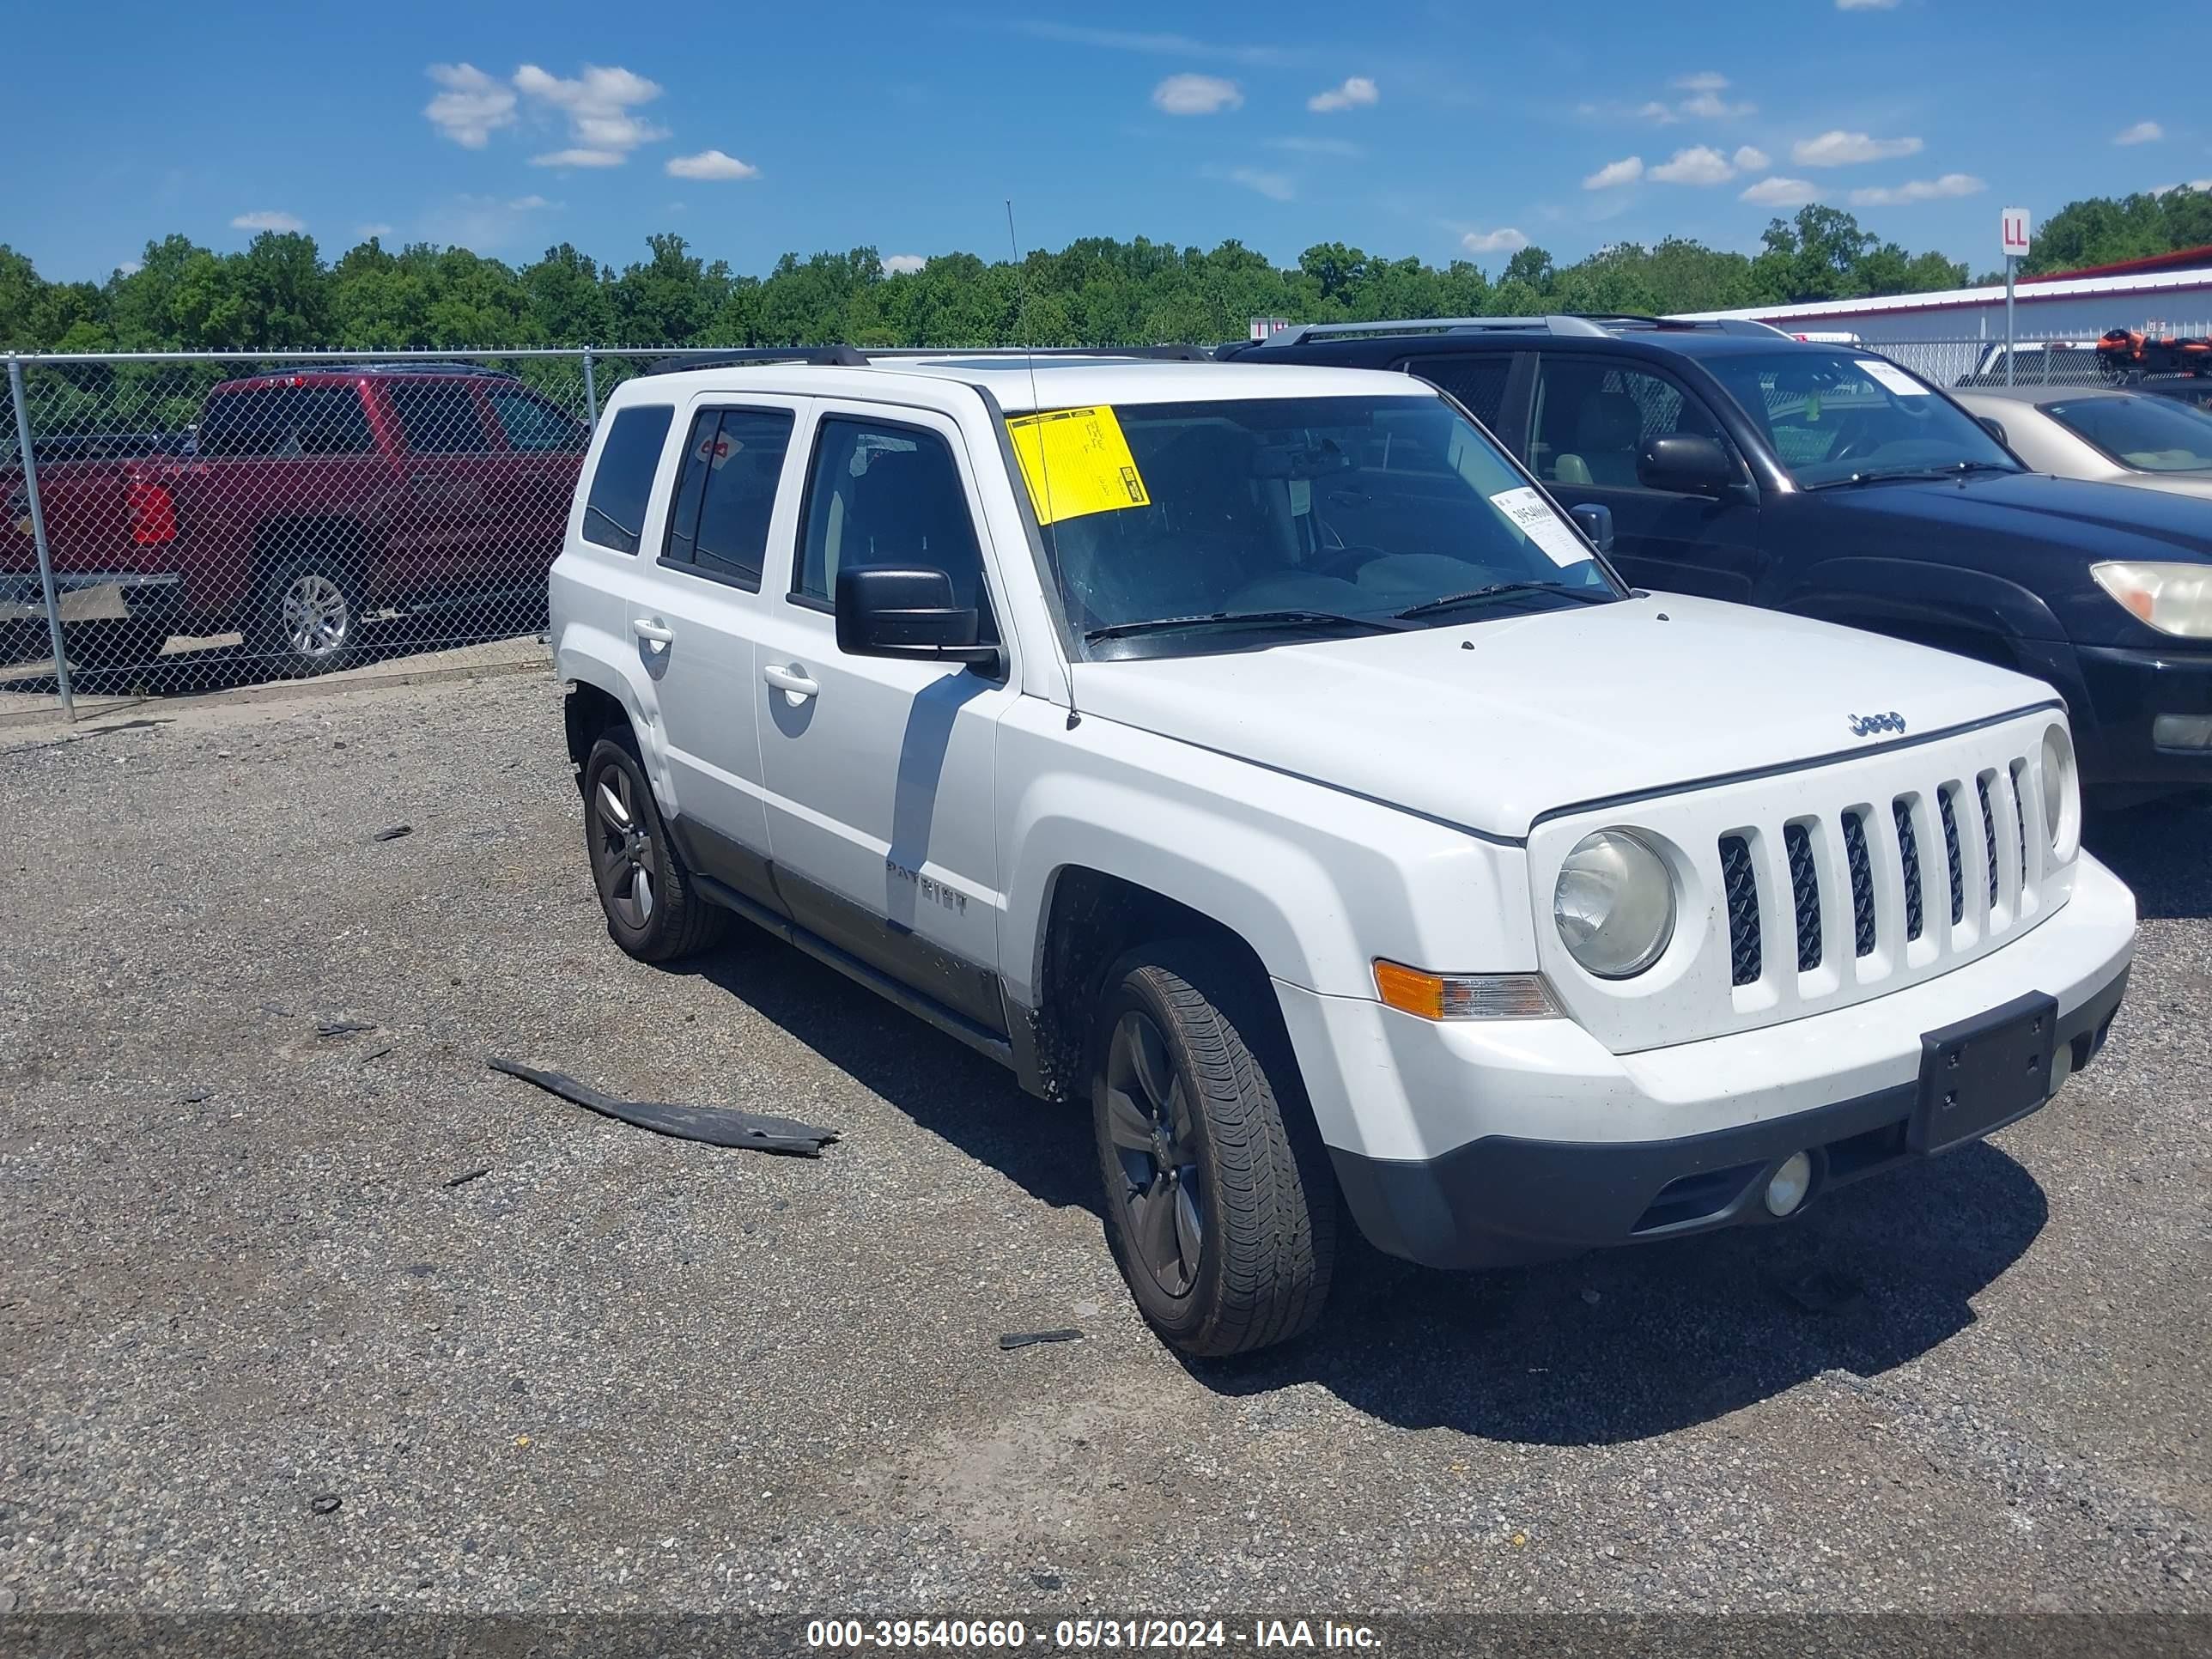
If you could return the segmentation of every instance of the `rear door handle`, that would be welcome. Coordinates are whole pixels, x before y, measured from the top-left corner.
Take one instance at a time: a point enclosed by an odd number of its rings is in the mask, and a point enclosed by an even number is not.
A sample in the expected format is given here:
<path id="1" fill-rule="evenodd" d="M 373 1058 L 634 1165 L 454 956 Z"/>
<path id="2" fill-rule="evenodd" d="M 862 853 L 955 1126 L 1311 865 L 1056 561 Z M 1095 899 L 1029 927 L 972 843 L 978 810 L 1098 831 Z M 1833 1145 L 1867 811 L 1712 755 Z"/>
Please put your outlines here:
<path id="1" fill-rule="evenodd" d="M 770 686 L 783 691 L 795 703 L 811 698 L 818 693 L 819 685 L 798 665 L 786 667 L 769 664 L 762 669 L 763 678 Z"/>
<path id="2" fill-rule="evenodd" d="M 672 629 L 657 619 L 652 620 L 641 617 L 633 619 L 631 625 L 635 635 L 643 640 L 663 645 L 672 644 L 674 637 Z"/>

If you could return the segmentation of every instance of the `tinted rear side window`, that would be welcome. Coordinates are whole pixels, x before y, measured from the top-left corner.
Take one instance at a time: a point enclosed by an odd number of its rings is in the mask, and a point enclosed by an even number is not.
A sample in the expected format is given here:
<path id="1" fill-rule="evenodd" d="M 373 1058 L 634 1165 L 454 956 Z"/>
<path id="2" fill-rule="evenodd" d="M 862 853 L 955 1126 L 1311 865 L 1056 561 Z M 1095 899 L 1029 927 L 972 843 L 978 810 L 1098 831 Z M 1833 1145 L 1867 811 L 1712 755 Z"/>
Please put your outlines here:
<path id="1" fill-rule="evenodd" d="M 204 455 L 280 459 L 369 453 L 375 447 L 358 390 L 349 386 L 299 387 L 264 387 L 222 394 L 209 399 L 198 450 Z"/>
<path id="2" fill-rule="evenodd" d="M 639 549 L 643 521 L 653 477 L 674 412 L 671 405 L 641 405 L 623 410 L 615 416 L 591 483 L 581 528 L 585 539 L 620 552 L 635 554 Z"/>
<path id="3" fill-rule="evenodd" d="M 471 386 L 465 380 L 394 380 L 384 387 L 390 406 L 403 428 L 408 451 L 416 454 L 476 453 L 488 448 Z"/>
<path id="4" fill-rule="evenodd" d="M 1480 357 L 1457 356 L 1412 360 L 1407 366 L 1412 372 L 1446 391 L 1486 427 L 1495 428 L 1502 411 L 1512 361 L 1510 356 Z"/>
<path id="5" fill-rule="evenodd" d="M 793 417 L 789 411 L 731 409 L 702 410 L 693 422 L 670 512 L 662 557 L 670 564 L 688 564 L 758 592 L 775 494 L 793 430 Z"/>
<path id="6" fill-rule="evenodd" d="M 588 445 L 588 433 L 580 422 L 523 391 L 495 389 L 486 393 L 511 448 L 519 451 L 582 451 Z"/>

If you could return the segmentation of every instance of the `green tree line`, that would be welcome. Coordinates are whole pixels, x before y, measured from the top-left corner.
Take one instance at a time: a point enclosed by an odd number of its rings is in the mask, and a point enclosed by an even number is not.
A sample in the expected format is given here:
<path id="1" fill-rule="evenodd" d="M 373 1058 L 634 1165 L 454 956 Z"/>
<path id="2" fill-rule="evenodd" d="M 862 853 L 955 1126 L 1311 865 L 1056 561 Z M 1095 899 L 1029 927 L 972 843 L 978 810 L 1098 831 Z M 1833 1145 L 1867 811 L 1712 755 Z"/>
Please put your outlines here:
<path id="1" fill-rule="evenodd" d="M 1287 269 L 1232 240 L 1209 249 L 1091 237 L 1013 264 L 950 252 L 913 271 L 886 272 L 873 248 L 784 257 L 763 277 L 703 258 L 673 233 L 648 237 L 648 258 L 617 269 L 562 243 L 520 267 L 461 248 L 364 241 L 328 263 L 309 235 L 264 232 L 241 252 L 221 254 L 176 234 L 149 244 L 137 266 L 100 283 L 46 281 L 24 256 L 0 243 L 0 348 L 27 351 L 254 349 L 456 349 L 545 345 L 1094 344 L 1241 337 L 1253 315 L 1326 322 L 1408 315 L 1682 311 L 1924 291 L 1966 281 L 1964 265 L 1876 238 L 1842 210 L 1814 204 L 1768 226 L 1755 254 L 1716 250 L 1684 238 L 1615 244 L 1564 266 L 1536 246 L 1519 249 L 1493 275 L 1463 259 L 1437 268 L 1414 258 L 1391 259 L 1334 241 L 1310 247 Z M 2212 242 L 2212 193 L 2187 189 L 2072 203 L 2040 227 L 2030 272 L 2096 264 Z"/>

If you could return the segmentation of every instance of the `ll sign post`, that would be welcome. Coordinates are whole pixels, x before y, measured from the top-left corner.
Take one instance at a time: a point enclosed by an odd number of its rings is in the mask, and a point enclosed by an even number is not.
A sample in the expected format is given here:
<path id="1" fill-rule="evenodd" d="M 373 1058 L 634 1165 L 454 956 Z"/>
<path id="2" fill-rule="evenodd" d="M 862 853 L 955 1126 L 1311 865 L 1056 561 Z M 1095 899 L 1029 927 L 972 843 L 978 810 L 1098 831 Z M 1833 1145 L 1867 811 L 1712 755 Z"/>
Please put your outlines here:
<path id="1" fill-rule="evenodd" d="M 2006 306 L 2006 383 L 2008 387 L 2014 383 L 2014 286 L 2018 264 L 2030 251 L 2032 237 L 2030 214 L 2027 209 L 2009 207 L 2002 210 L 2001 233 L 2005 266 Z"/>

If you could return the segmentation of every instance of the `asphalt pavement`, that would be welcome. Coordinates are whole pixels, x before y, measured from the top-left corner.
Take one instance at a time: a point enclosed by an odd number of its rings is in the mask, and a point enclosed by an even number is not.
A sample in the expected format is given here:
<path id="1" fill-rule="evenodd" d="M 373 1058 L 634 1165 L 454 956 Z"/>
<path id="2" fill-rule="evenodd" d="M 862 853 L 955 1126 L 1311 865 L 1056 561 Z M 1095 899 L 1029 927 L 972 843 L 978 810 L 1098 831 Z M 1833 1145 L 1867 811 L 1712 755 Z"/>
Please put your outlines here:
<path id="1" fill-rule="evenodd" d="M 658 1609 L 1115 1616 L 1280 1606 L 1379 1611 L 2212 1610 L 2212 811 L 2155 808 L 2095 825 L 2091 844 L 2136 886 L 2145 917 L 2130 995 L 2105 1055 L 2051 1107 L 1986 1144 L 1837 1194 L 1792 1225 L 1496 1274 L 1451 1276 L 1358 1256 L 1317 1337 L 1238 1364 L 1182 1364 L 1136 1319 L 1105 1249 L 1085 1121 L 789 949 L 744 933 L 706 963 L 667 971 L 629 962 L 607 940 L 586 872 L 555 686 L 518 675 L 248 704 L 145 705 L 95 722 L 0 733 L 0 1611 Z M 738 1104 L 840 1129 L 818 1161 L 673 1142 L 588 1114 L 485 1066 L 497 1054 L 634 1098 Z M 1081 1340 L 1001 1350 L 1001 1334 L 1060 1328 Z"/>

